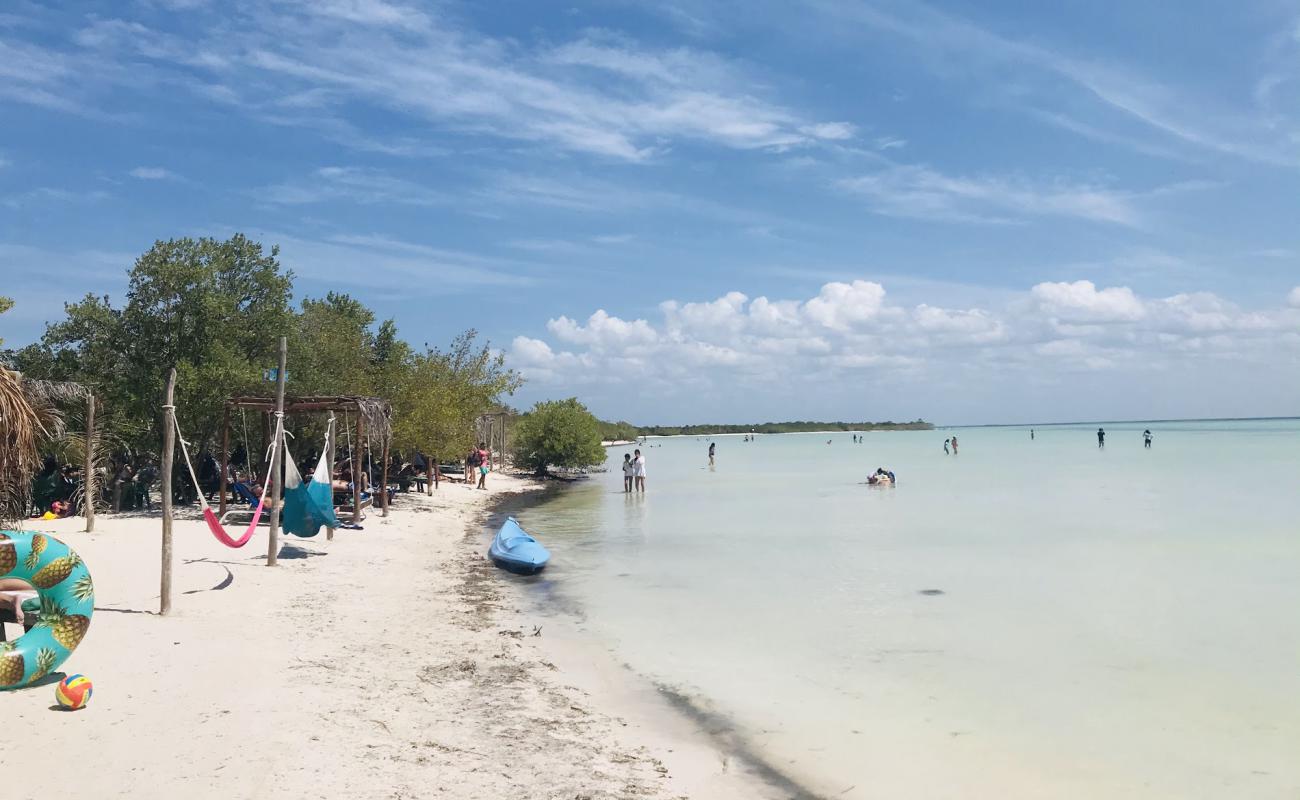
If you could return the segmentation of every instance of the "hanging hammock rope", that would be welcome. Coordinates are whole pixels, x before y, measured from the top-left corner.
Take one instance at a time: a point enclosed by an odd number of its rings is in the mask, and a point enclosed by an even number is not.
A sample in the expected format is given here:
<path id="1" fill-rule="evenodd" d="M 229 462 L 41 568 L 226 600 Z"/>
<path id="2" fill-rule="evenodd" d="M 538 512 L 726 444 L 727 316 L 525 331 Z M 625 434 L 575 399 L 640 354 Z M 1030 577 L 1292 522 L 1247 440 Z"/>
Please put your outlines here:
<path id="1" fill-rule="evenodd" d="M 265 481 L 262 493 L 250 524 L 241 537 L 237 538 L 232 537 L 227 533 L 208 503 L 194 469 L 188 451 L 188 444 L 181 432 L 174 405 L 162 407 L 171 411 L 177 439 L 180 444 L 185 462 L 203 510 L 203 516 L 214 536 L 223 544 L 232 548 L 240 548 L 250 540 L 260 520 L 265 504 L 270 481 Z M 276 447 L 285 434 L 283 413 L 275 412 L 276 426 L 272 441 L 268 446 L 267 458 L 269 462 L 268 479 L 276 467 L 276 459 L 281 448 Z"/>

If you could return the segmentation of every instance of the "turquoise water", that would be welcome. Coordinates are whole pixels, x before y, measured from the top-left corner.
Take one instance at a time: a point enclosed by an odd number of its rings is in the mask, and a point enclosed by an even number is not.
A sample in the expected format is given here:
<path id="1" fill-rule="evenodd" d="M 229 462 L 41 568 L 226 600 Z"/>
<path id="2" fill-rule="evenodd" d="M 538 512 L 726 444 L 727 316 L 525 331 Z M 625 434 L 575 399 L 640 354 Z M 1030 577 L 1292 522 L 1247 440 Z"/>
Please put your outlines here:
<path id="1" fill-rule="evenodd" d="M 857 445 L 848 433 L 718 438 L 717 468 L 707 468 L 707 439 L 673 438 L 648 442 L 646 496 L 624 496 L 617 463 L 630 448 L 611 448 L 609 470 L 520 516 L 555 554 L 537 601 L 573 614 L 632 668 L 730 719 L 750 747 L 778 770 L 823 795 L 845 797 L 1097 798 L 1300 797 L 1300 420 L 1107 424 L 1107 448 L 1097 449 L 1094 425 L 1023 428 L 982 428 L 869 434 Z M 896 472 L 900 484 L 890 490 L 860 484 L 879 465 Z M 941 442 L 956 433 L 961 454 L 945 457 Z M 1141 447 L 1144 426 L 1156 433 L 1152 450 Z"/>

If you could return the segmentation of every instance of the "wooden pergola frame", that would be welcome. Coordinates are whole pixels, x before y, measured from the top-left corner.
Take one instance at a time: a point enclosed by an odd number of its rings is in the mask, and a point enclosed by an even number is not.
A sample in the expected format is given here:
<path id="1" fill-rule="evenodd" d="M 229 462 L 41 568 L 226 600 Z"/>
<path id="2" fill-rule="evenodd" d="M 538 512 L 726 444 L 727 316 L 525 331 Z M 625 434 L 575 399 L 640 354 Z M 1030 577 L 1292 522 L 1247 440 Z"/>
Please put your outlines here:
<path id="1" fill-rule="evenodd" d="M 488 445 L 489 451 L 496 461 L 496 469 L 501 470 L 505 468 L 507 444 L 507 426 L 510 415 L 505 411 L 482 413 L 475 420 L 476 442 L 482 442 Z"/>
<path id="2" fill-rule="evenodd" d="M 284 399 L 284 414 L 342 412 L 356 414 L 355 434 L 357 439 L 352 449 L 353 472 L 353 523 L 359 523 L 361 516 L 361 485 L 357 477 L 361 467 L 358 451 L 368 429 L 382 439 L 382 474 L 379 494 L 383 516 L 387 516 L 389 508 L 387 484 L 392 434 L 390 421 L 391 407 L 388 401 L 376 397 L 354 396 L 309 396 Z M 269 415 L 276 411 L 275 397 L 235 396 L 224 402 L 221 447 L 220 495 L 220 513 L 225 514 L 227 501 L 227 479 L 229 459 L 231 411 L 235 409 L 258 411 L 264 414 L 264 428 L 269 427 Z"/>

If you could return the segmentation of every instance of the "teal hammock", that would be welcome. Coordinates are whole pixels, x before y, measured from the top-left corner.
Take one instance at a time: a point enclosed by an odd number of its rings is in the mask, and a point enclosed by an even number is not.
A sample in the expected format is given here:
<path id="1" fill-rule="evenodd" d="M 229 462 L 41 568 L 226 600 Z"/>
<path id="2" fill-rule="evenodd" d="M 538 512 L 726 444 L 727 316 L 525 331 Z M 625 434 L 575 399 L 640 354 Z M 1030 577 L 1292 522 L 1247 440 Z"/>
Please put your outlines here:
<path id="1" fill-rule="evenodd" d="M 304 538 L 316 536 L 322 527 L 337 527 L 339 523 L 334 510 L 332 482 L 327 454 L 323 452 L 309 482 L 304 481 L 286 447 L 285 470 L 285 488 L 281 523 L 285 532 Z"/>

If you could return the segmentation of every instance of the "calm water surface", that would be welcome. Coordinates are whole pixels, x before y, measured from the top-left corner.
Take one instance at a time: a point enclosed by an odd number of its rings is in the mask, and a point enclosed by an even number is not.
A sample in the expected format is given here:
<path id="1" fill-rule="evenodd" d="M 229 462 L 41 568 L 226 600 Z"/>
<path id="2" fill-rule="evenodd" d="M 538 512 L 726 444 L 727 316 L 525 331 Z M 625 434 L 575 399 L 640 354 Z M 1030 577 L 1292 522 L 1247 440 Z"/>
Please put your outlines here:
<path id="1" fill-rule="evenodd" d="M 857 445 L 848 433 L 718 438 L 717 468 L 707 468 L 707 438 L 657 439 L 644 448 L 649 478 L 645 497 L 623 495 L 618 463 L 630 448 L 610 449 L 610 471 L 520 515 L 555 553 L 536 599 L 553 608 L 580 608 L 586 625 L 634 669 L 727 716 L 768 763 L 823 794 L 851 798 L 1297 798 L 1300 789 L 1300 420 L 1107 425 L 1107 448 L 1096 448 L 1095 425 L 1028 428 L 987 428 L 869 434 Z M 883 489 L 860 484 L 879 465 L 898 473 L 898 487 Z M 956 433 L 961 454 L 945 457 L 941 442 Z M 1156 433 L 1152 450 L 1141 447 L 1144 426 Z"/>

